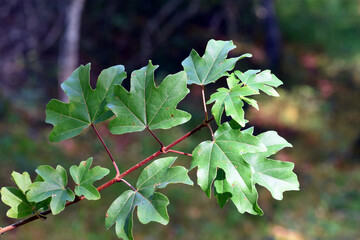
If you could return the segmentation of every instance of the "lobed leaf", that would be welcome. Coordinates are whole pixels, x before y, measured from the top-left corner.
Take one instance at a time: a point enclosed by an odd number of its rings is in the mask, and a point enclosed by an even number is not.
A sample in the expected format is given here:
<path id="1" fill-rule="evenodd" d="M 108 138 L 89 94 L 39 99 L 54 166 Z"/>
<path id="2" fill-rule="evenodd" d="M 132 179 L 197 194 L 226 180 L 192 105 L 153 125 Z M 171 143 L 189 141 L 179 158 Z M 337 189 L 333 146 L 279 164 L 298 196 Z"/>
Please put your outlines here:
<path id="1" fill-rule="evenodd" d="M 5 187 L 1 188 L 1 200 L 6 204 L 11 207 L 7 212 L 7 216 L 11 218 L 20 218 L 28 216 L 33 214 L 39 210 L 43 208 L 48 206 L 49 202 L 47 199 L 43 201 L 37 203 L 28 201 L 26 194 L 30 187 L 32 183 L 29 174 L 25 172 L 21 174 L 14 171 L 12 174 L 12 180 L 15 182 L 19 189 L 12 187 Z"/>
<path id="2" fill-rule="evenodd" d="M 282 200 L 283 196 L 283 192 L 293 190 L 299 190 L 299 183 L 296 174 L 292 171 L 294 167 L 294 163 L 269 159 L 267 158 L 285 147 L 291 147 L 293 146 L 283 138 L 278 135 L 275 131 L 268 131 L 257 136 L 266 146 L 268 150 L 265 152 L 250 154 L 244 154 L 244 159 L 252 166 L 253 170 L 253 177 L 255 182 L 267 188 L 271 193 L 274 198 L 278 200 Z"/>
<path id="3" fill-rule="evenodd" d="M 145 168 L 139 177 L 137 183 L 137 191 L 130 190 L 123 192 L 111 205 L 106 214 L 105 224 L 108 229 L 113 225 L 116 224 L 116 233 L 119 238 L 128 239 L 133 239 L 132 231 L 133 219 L 133 211 L 137 206 L 137 214 L 140 222 L 146 224 L 151 221 L 158 222 L 162 224 L 168 224 L 169 218 L 166 207 L 169 203 L 168 198 L 163 194 L 155 192 L 156 189 L 163 188 L 172 183 L 181 183 L 190 185 L 194 184 L 187 175 L 188 170 L 181 166 L 171 167 L 176 159 L 175 157 L 169 157 L 165 158 L 162 158 L 155 161 Z"/>
<path id="4" fill-rule="evenodd" d="M 271 74 L 270 70 L 267 70 L 260 72 L 260 70 L 249 70 L 243 73 L 239 71 L 234 71 L 235 74 L 243 84 L 252 88 L 257 91 L 261 90 L 268 95 L 278 97 L 279 95 L 274 88 L 279 86 L 284 83 L 273 74 Z"/>
<path id="5" fill-rule="evenodd" d="M 106 98 L 113 94 L 113 89 L 115 84 L 121 84 L 126 75 L 123 65 L 119 65 L 103 70 L 99 76 L 97 83 L 96 89 L 93 90 L 90 85 L 90 63 L 85 66 L 82 65 L 76 69 L 68 79 L 61 84 L 61 87 L 67 95 L 69 99 L 69 103 L 65 103 L 55 99 L 53 99 L 46 105 L 46 122 L 52 124 L 54 127 L 50 134 L 49 139 L 56 142 L 70 138 L 80 134 L 82 130 L 88 127 L 93 123 L 97 123 L 106 120 L 112 116 L 112 112 L 106 109 Z"/>
<path id="6" fill-rule="evenodd" d="M 109 124 L 110 131 L 114 134 L 120 134 L 132 132 L 141 131 L 148 127 L 150 130 L 159 129 L 167 129 L 187 122 L 191 117 L 191 115 L 183 111 L 176 109 L 177 104 L 189 93 L 186 84 L 186 75 L 183 71 L 173 75 L 168 75 L 158 87 L 155 86 L 154 77 L 154 72 L 157 67 L 152 65 L 150 60 L 147 66 L 133 72 L 131 76 L 131 88 L 130 92 L 120 85 L 115 86 L 114 92 L 114 96 L 109 98 L 108 108 L 112 110 L 116 116 Z"/>
<path id="7" fill-rule="evenodd" d="M 85 161 L 83 161 L 77 166 L 72 166 L 70 169 L 70 174 L 76 184 L 75 191 L 76 195 L 81 196 L 83 195 L 86 199 L 91 200 L 96 200 L 100 199 L 100 194 L 96 188 L 92 184 L 96 181 L 100 180 L 110 172 L 108 169 L 97 166 L 90 170 L 90 167 L 93 161 L 93 158 L 90 158 Z"/>
<path id="8" fill-rule="evenodd" d="M 220 202 L 224 203 L 230 195 L 224 198 L 223 194 L 228 192 L 232 195 L 232 199 L 240 212 L 248 212 L 254 214 L 263 214 L 257 205 L 257 195 L 256 190 L 253 186 L 251 166 L 241 157 L 241 154 L 248 153 L 263 152 L 268 151 L 266 147 L 258 138 L 247 133 L 241 132 L 237 129 L 232 129 L 228 123 L 223 123 L 215 133 L 213 141 L 206 141 L 199 144 L 193 151 L 193 160 L 191 164 L 191 168 L 198 167 L 197 173 L 198 185 L 204 190 L 209 198 L 211 194 L 211 187 L 217 175 L 218 170 L 221 169 L 224 173 L 224 180 L 218 179 L 216 185 L 216 194 L 221 196 Z"/>
<path id="9" fill-rule="evenodd" d="M 244 104 L 243 101 L 244 100 L 256 106 L 257 106 L 256 101 L 245 97 L 251 95 L 258 94 L 258 92 L 252 88 L 247 86 L 241 86 L 238 81 L 233 74 L 227 79 L 229 89 L 223 88 L 217 89 L 217 92 L 211 95 L 210 100 L 206 103 L 209 104 L 215 102 L 211 110 L 218 125 L 221 125 L 221 118 L 225 109 L 227 116 L 231 116 L 237 123 L 243 127 L 245 126 L 246 121 L 244 117 L 244 112 L 242 108 Z"/>
<path id="10" fill-rule="evenodd" d="M 198 53 L 194 50 L 191 51 L 190 56 L 185 59 L 182 64 L 187 75 L 188 80 L 188 84 L 206 85 L 214 82 L 220 78 L 224 76 L 228 76 L 228 72 L 234 68 L 236 62 L 241 59 L 247 57 L 251 57 L 251 54 L 244 54 L 239 57 L 227 59 L 227 55 L 232 49 L 236 48 L 232 41 L 217 41 L 212 39 L 208 43 L 203 57 L 200 57 Z"/>
<path id="11" fill-rule="evenodd" d="M 75 197 L 74 193 L 68 188 L 66 188 L 67 182 L 67 175 L 65 170 L 62 166 L 57 166 L 56 169 L 46 165 L 37 167 L 36 171 L 41 177 L 43 180 L 43 182 L 35 182 L 30 186 L 30 190 L 27 194 L 29 201 L 36 202 L 40 202 L 47 199 L 47 198 L 51 197 L 50 208 L 53 214 L 55 215 L 62 211 L 65 207 L 66 201 L 73 201 Z"/>

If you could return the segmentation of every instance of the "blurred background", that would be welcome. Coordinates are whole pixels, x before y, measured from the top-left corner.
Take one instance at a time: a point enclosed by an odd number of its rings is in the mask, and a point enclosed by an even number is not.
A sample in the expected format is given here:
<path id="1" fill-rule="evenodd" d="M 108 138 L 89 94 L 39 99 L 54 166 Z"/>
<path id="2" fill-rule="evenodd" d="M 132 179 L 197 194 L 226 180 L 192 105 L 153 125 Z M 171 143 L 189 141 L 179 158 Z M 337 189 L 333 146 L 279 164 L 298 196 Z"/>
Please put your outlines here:
<path id="1" fill-rule="evenodd" d="M 141 225 L 135 217 L 134 230 L 135 239 L 275 239 L 301 240 L 306 239 L 360 239 L 359 225 L 360 217 L 360 1 L 330 0 L 170 0 L 139 1 L 62 0 L 14 0 L 0 2 L 0 186 L 14 186 L 9 177 L 13 170 L 20 172 L 27 171 L 35 178 L 34 170 L 41 164 L 71 166 L 93 155 L 95 163 L 113 169 L 109 159 L 93 132 L 87 131 L 73 139 L 54 144 L 47 140 L 52 126 L 45 123 L 45 106 L 51 98 L 65 98 L 59 86 L 78 65 L 91 62 L 91 82 L 94 86 L 101 70 L 117 64 L 125 65 L 128 74 L 146 65 L 149 59 L 160 66 L 155 75 L 158 83 L 168 74 L 182 71 L 181 61 L 185 59 L 193 47 L 202 56 L 209 39 L 233 40 L 237 48 L 231 52 L 232 57 L 249 52 L 253 58 L 241 60 L 235 69 L 271 69 L 285 84 L 279 89 L 280 97 L 258 96 L 260 111 L 247 107 L 246 117 L 258 133 L 273 129 L 293 144 L 294 148 L 282 150 L 275 158 L 294 162 L 301 188 L 300 192 L 286 192 L 282 201 L 273 200 L 268 191 L 259 186 L 259 203 L 265 213 L 263 217 L 239 214 L 231 202 L 221 210 L 214 199 L 209 200 L 198 186 L 170 186 L 162 191 L 169 197 L 171 203 L 169 207 L 170 222 L 167 227 L 156 223 Z M 35 221 L 5 235 L 6 239 L 116 239 L 115 230 L 105 231 L 104 215 L 111 203 L 126 187 L 120 184 L 102 191 L 102 201 L 85 201 L 70 207 L 56 217 L 51 216 L 45 221 Z M 116 136 L 110 135 L 104 123 L 97 126 L 116 157 L 122 172 L 159 149 L 158 144 L 146 132 Z M 190 86 L 191 92 L 179 106 L 193 114 L 192 122 L 168 131 L 156 131 L 159 137 L 168 144 L 202 121 L 201 97 L 198 87 Z M 177 149 L 190 152 L 197 143 L 209 137 L 203 130 L 181 144 Z M 0 225 L 5 226 L 16 221 L 6 217 L 7 205 L 0 204 Z M 219 80 L 217 85 L 206 88 L 208 96 L 225 81 Z M 190 159 L 182 156 L 177 163 L 189 166 Z M 134 184 L 139 171 L 127 179 Z M 194 180 L 195 170 L 190 175 Z M 129 87 L 129 80 L 124 84 Z"/>

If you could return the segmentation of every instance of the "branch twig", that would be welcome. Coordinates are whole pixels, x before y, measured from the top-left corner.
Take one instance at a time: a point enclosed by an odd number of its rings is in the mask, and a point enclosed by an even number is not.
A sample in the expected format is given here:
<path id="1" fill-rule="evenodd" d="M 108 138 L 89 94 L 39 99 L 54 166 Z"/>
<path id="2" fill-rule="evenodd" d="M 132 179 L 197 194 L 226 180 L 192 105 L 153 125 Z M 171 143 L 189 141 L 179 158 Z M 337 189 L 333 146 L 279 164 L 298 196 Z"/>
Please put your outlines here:
<path id="1" fill-rule="evenodd" d="M 96 128 L 94 124 L 91 124 L 91 126 L 95 132 L 101 142 L 102 143 L 110 158 L 111 159 L 116 171 L 116 177 L 120 175 L 120 172 L 116 163 L 110 151 L 103 140 Z"/>
<path id="2" fill-rule="evenodd" d="M 142 166 L 155 158 L 160 155 L 169 152 L 171 148 L 178 144 L 193 134 L 200 130 L 204 127 L 208 126 L 208 123 L 212 121 L 215 117 L 212 117 L 201 124 L 183 136 L 173 142 L 167 146 L 163 148 L 164 151 L 159 150 L 150 156 L 134 166 L 129 169 L 118 176 L 115 176 L 114 178 L 100 186 L 97 189 L 99 192 L 112 185 L 118 182 L 122 181 L 127 184 L 127 181 L 123 180 L 124 177 L 136 170 Z M 26 219 L 22 220 L 10 225 L 0 229 L 0 235 L 6 232 L 36 220 L 40 219 L 37 214 Z M 82 197 L 76 196 L 75 200 L 70 202 L 66 203 L 65 207 L 72 205 L 86 198 L 83 195 Z M 38 214 L 44 216 L 51 213 L 50 209 L 46 210 Z"/>

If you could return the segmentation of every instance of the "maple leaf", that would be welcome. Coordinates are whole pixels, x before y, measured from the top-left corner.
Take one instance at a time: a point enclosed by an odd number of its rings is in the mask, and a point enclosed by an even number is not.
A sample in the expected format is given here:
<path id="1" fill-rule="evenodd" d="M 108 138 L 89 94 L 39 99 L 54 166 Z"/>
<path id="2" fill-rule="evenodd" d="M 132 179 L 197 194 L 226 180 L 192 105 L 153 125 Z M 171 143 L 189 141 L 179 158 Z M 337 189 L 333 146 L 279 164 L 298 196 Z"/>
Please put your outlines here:
<path id="1" fill-rule="evenodd" d="M 191 118 L 191 115 L 183 111 L 176 109 L 177 104 L 189 93 L 186 83 L 186 75 L 183 71 L 176 74 L 167 76 L 158 87 L 155 86 L 154 77 L 154 71 L 159 66 L 153 66 L 150 60 L 148 66 L 142 68 L 133 72 L 131 76 L 131 88 L 130 92 L 120 85 L 115 86 L 114 91 L 114 96 L 109 98 L 108 108 L 112 110 L 116 116 L 109 124 L 110 131 L 115 134 L 121 134 L 131 132 L 141 131 L 148 127 L 150 130 L 159 129 L 167 129 L 186 122 Z"/>
<path id="2" fill-rule="evenodd" d="M 240 212 L 246 211 L 253 214 L 261 213 L 257 206 L 257 195 L 254 191 L 251 166 L 241 157 L 241 154 L 247 153 L 264 152 L 267 150 L 266 146 L 256 137 L 247 133 L 241 132 L 237 129 L 232 129 L 228 123 L 223 123 L 215 133 L 213 141 L 206 141 L 199 144 L 193 151 L 193 160 L 190 169 L 198 167 L 197 173 L 198 185 L 204 190 L 209 198 L 211 194 L 211 187 L 217 175 L 218 169 L 222 169 L 226 178 L 226 182 L 223 182 L 224 191 L 220 189 L 220 182 L 216 193 L 221 193 L 230 192 L 234 198 L 238 198 L 240 203 L 237 206 Z M 228 188 L 234 189 L 231 192 Z M 243 201 L 240 199 L 246 199 Z"/>
<path id="3" fill-rule="evenodd" d="M 86 199 L 91 200 L 96 200 L 100 199 L 100 194 L 96 188 L 92 184 L 96 181 L 101 179 L 105 176 L 110 172 L 108 169 L 97 166 L 90 170 L 90 167 L 93 161 L 93 158 L 89 158 L 87 161 L 83 161 L 77 166 L 72 166 L 70 169 L 70 173 L 74 181 L 77 185 L 75 188 L 75 193 L 79 196 L 83 195 Z"/>
<path id="4" fill-rule="evenodd" d="M 73 137 L 81 133 L 82 130 L 94 123 L 98 123 L 112 117 L 112 112 L 106 109 L 106 98 L 113 94 L 113 90 L 114 84 L 120 84 L 126 76 L 123 65 L 119 65 L 103 70 L 99 76 L 95 90 L 92 89 L 90 85 L 90 63 L 85 66 L 82 65 L 74 71 L 70 77 L 66 81 L 61 84 L 61 87 L 67 95 L 69 99 L 69 103 L 65 103 L 55 99 L 53 99 L 46 105 L 46 122 L 52 124 L 54 127 L 50 134 L 49 139 L 52 141 L 59 141 Z"/>
<path id="5" fill-rule="evenodd" d="M 190 56 L 185 59 L 182 63 L 183 66 L 188 78 L 188 84 L 206 85 L 214 82 L 220 78 L 224 76 L 228 76 L 228 72 L 234 68 L 236 62 L 241 59 L 247 57 L 251 57 L 251 54 L 243 54 L 243 56 L 227 59 L 228 52 L 237 47 L 230 41 L 217 41 L 212 39 L 208 43 L 203 57 L 200 57 L 198 53 L 194 50 L 191 51 Z"/>
<path id="6" fill-rule="evenodd" d="M 190 185 L 194 184 L 187 175 L 188 171 L 184 167 L 178 166 L 174 167 L 170 167 L 176 159 L 175 157 L 167 157 L 158 159 L 145 168 L 139 177 L 137 183 L 137 187 L 136 191 L 130 190 L 123 192 L 110 206 L 106 214 L 105 224 L 108 229 L 114 224 L 116 224 L 116 232 L 118 237 L 128 240 L 129 239 L 133 239 L 132 231 L 133 219 L 133 211 L 137 206 L 137 214 L 141 223 L 146 224 L 152 221 L 158 222 L 164 225 L 168 223 L 169 219 L 166 208 L 169 203 L 168 198 L 163 194 L 155 192 L 156 189 L 163 188 L 172 183 L 181 183 Z"/>
<path id="7" fill-rule="evenodd" d="M 51 197 L 50 208 L 53 214 L 55 215 L 61 212 L 65 207 L 66 201 L 73 201 L 75 197 L 74 193 L 68 188 L 66 188 L 67 182 L 67 175 L 65 169 L 58 165 L 54 170 L 52 167 L 45 165 L 37 167 L 36 171 L 44 181 L 40 182 L 35 182 L 31 185 L 29 191 L 26 195 L 29 201 L 40 202 L 50 197 Z"/>

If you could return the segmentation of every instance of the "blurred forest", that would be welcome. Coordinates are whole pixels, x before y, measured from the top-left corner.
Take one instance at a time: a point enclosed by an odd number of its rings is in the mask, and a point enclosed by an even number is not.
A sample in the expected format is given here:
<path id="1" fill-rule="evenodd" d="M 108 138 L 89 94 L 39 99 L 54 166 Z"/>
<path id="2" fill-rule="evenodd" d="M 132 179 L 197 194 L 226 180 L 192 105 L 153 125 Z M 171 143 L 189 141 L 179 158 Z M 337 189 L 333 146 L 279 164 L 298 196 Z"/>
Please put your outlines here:
<path id="1" fill-rule="evenodd" d="M 158 81 L 168 74 L 182 70 L 181 61 L 187 57 L 193 47 L 202 55 L 209 39 L 232 40 L 237 47 L 231 54 L 251 53 L 253 57 L 239 62 L 235 69 L 271 69 L 284 83 L 280 90 L 280 98 L 258 97 L 260 112 L 248 107 L 246 117 L 259 133 L 272 128 L 294 145 L 293 149 L 281 150 L 276 159 L 294 162 L 300 183 L 300 192 L 286 192 L 283 201 L 274 201 L 268 191 L 259 187 L 260 197 L 259 202 L 265 213 L 263 217 L 239 214 L 230 202 L 221 210 L 214 199 L 209 200 L 198 186 L 171 186 L 164 190 L 171 201 L 169 208 L 170 222 L 167 227 L 153 222 L 144 226 L 135 220 L 134 229 L 135 239 L 272 239 L 276 240 L 331 239 L 360 239 L 360 129 L 360 1 L 330 0 L 162 0 L 146 1 L 56 0 L 13 0 L 0 2 L 0 186 L 13 185 L 9 177 L 13 170 L 20 172 L 27 171 L 34 177 L 34 169 L 41 164 L 71 166 L 93 155 L 95 163 L 112 169 L 108 156 L 92 132 L 87 132 L 74 139 L 52 144 L 47 138 L 52 126 L 45 123 L 45 107 L 50 98 L 65 98 L 58 85 L 79 65 L 90 62 L 92 85 L 102 69 L 119 64 L 124 65 L 129 77 L 131 72 L 144 66 L 149 59 L 160 66 L 156 73 Z M 83 201 L 55 217 L 50 216 L 46 221 L 36 221 L 6 234 L 5 239 L 75 239 L 116 239 L 115 230 L 105 231 L 104 214 L 111 203 L 125 187 L 121 185 L 104 190 L 101 201 Z M 125 170 L 159 149 L 157 143 L 145 133 L 117 136 L 110 135 L 105 125 L 98 126 L 119 162 L 121 170 Z M 167 131 L 157 131 L 159 137 L 168 143 L 202 121 L 203 116 L 197 114 L 202 108 L 198 87 L 191 87 L 191 92 L 182 103 L 181 108 L 193 114 L 192 123 Z M 205 137 L 198 134 L 180 145 L 187 152 Z M 5 226 L 14 222 L 5 216 L 8 206 L 0 204 L 0 225 Z M 207 89 L 208 94 L 224 83 L 219 81 L 218 85 Z M 184 157 L 179 160 L 188 167 L 189 159 Z M 135 176 L 128 181 L 135 182 Z"/>

